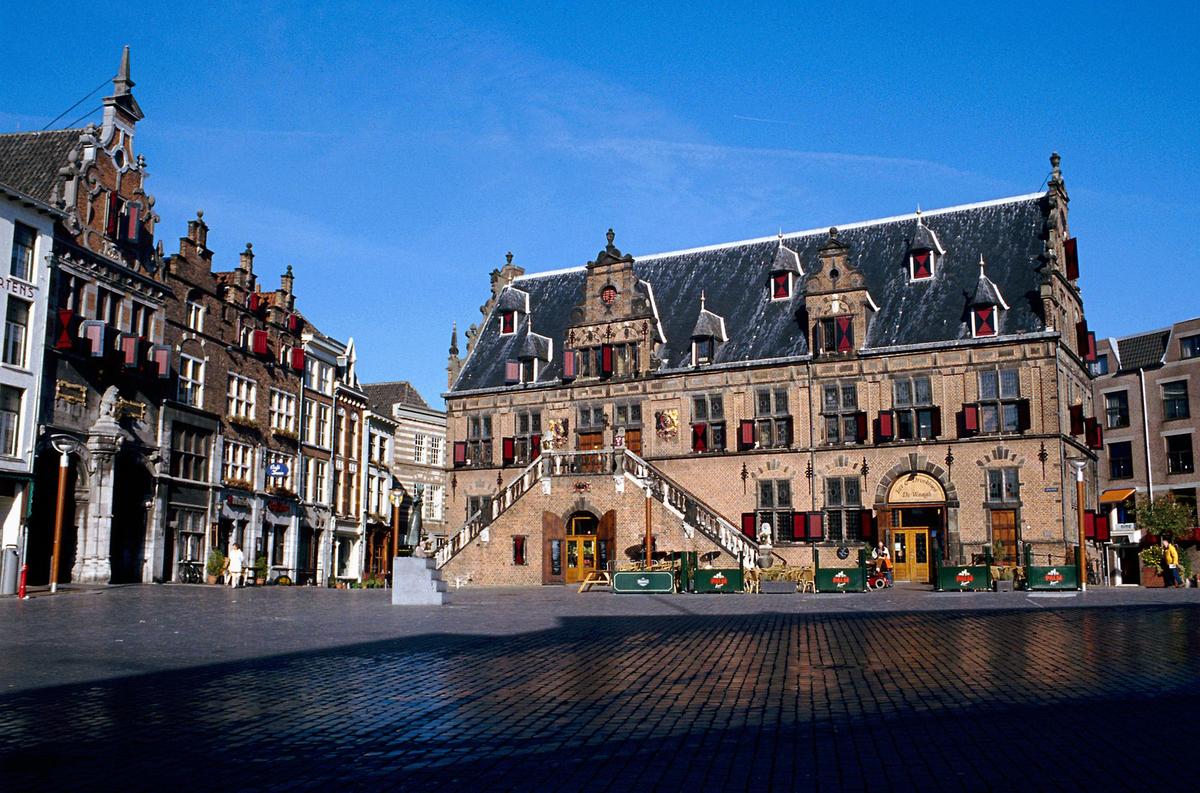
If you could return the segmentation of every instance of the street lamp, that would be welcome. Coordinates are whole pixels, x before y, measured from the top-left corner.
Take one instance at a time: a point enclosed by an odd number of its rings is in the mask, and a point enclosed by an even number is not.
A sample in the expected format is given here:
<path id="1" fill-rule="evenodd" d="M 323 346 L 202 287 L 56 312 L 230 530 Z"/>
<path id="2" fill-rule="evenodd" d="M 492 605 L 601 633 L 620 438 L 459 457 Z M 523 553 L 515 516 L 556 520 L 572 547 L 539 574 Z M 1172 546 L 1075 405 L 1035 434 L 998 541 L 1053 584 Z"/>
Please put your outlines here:
<path id="1" fill-rule="evenodd" d="M 52 594 L 56 592 L 60 553 L 60 549 L 65 507 L 67 479 L 71 453 L 79 451 L 80 445 L 76 439 L 66 435 L 57 435 L 50 438 L 51 447 L 60 454 L 55 523 L 53 539 L 50 578 L 50 590 Z"/>
<path id="2" fill-rule="evenodd" d="M 1085 495 L 1084 472 L 1086 465 L 1086 459 L 1072 459 L 1068 461 L 1076 474 L 1077 507 L 1078 519 L 1078 568 L 1080 591 L 1086 591 L 1086 575 L 1087 561 L 1085 543 L 1084 503 Z"/>

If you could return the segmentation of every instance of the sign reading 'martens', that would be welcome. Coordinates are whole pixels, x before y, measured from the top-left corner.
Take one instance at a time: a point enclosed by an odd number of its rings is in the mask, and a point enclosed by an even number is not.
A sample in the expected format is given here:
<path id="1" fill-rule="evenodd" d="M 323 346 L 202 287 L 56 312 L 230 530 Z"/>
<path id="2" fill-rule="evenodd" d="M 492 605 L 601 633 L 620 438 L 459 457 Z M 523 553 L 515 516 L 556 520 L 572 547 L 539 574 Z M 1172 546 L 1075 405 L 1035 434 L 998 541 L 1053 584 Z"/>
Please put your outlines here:
<path id="1" fill-rule="evenodd" d="M 933 503 L 945 501 L 945 494 L 939 482 L 928 474 L 915 472 L 900 478 L 892 485 L 888 495 L 888 503 Z"/>

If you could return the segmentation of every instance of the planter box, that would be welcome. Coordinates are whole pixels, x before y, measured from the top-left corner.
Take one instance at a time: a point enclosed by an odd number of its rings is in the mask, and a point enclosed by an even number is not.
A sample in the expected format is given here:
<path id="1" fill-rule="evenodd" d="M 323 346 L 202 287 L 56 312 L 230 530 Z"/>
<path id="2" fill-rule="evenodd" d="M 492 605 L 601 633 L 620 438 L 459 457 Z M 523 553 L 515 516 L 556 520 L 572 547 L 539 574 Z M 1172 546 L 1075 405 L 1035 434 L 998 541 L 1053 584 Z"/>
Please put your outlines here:
<path id="1" fill-rule="evenodd" d="M 780 580 L 763 580 L 760 584 L 760 590 L 762 594 L 795 594 L 797 590 L 797 583 L 794 581 Z"/>
<path id="2" fill-rule="evenodd" d="M 1165 586 L 1162 574 L 1156 567 L 1140 567 L 1140 585 L 1149 588 L 1162 588 Z"/>
<path id="3" fill-rule="evenodd" d="M 1011 580 L 997 579 L 995 582 L 995 592 L 1012 592 L 1014 589 L 1014 582 Z"/>

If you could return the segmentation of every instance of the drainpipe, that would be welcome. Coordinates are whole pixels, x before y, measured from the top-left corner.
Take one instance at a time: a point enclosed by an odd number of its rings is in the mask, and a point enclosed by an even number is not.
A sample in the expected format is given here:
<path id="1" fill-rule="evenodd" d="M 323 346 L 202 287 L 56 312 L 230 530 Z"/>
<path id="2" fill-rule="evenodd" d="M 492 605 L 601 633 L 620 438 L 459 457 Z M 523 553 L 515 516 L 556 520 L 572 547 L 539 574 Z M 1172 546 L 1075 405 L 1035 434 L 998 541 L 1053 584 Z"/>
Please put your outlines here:
<path id="1" fill-rule="evenodd" d="M 1150 453 L 1150 447 L 1147 404 L 1146 399 L 1146 393 L 1144 375 L 1144 369 L 1139 368 L 1138 371 L 1141 399 L 1141 410 L 1142 424 L 1144 439 L 1144 450 L 1146 455 L 1146 459 L 1148 490 L 1148 496 L 1152 501 L 1153 497 L 1153 482 L 1152 465 Z"/>

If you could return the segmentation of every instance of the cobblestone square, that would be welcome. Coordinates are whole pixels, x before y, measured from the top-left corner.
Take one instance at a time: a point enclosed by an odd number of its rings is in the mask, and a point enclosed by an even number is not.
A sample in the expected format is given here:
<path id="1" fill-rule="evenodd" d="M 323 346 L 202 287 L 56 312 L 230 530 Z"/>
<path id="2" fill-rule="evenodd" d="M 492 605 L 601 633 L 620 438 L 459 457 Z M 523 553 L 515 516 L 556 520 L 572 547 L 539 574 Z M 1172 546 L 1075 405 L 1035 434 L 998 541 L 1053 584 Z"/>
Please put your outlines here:
<path id="1" fill-rule="evenodd" d="M 1145 789 L 1174 763 L 1185 780 L 1200 673 L 1200 611 L 1195 591 L 1095 590 L 1072 596 L 938 594 L 905 589 L 861 595 L 797 596 L 618 596 L 553 587 L 533 590 L 461 590 L 442 608 L 393 608 L 383 591 L 134 586 L 0 602 L 0 777 L 6 790 L 216 788 L 242 789 L 707 790 L 936 790 Z"/>

